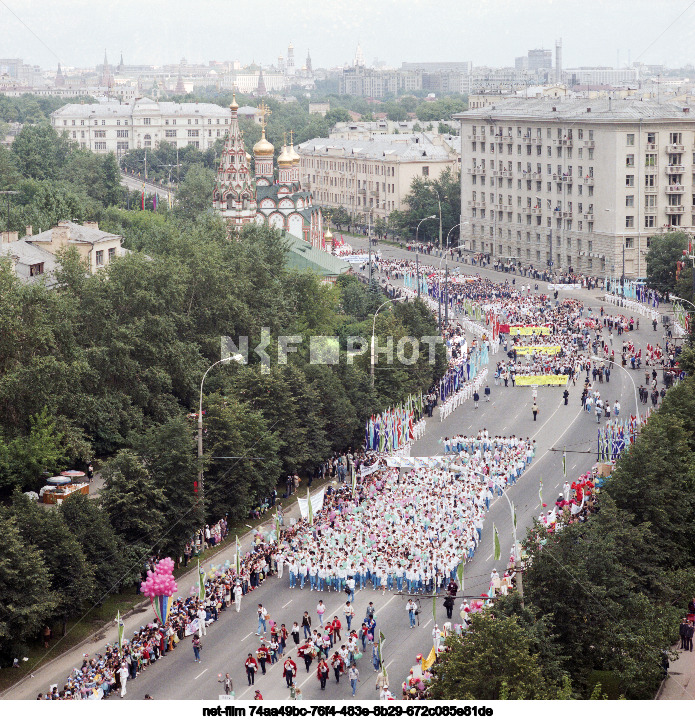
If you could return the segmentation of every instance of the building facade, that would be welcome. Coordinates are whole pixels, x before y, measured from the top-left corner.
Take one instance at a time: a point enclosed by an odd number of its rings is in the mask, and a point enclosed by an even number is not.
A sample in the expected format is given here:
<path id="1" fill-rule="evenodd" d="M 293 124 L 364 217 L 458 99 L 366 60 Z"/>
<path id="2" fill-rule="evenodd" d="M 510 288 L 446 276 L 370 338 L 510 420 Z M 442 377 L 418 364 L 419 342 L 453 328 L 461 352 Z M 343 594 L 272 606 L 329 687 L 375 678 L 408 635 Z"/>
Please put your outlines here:
<path id="1" fill-rule="evenodd" d="M 412 181 L 417 177 L 437 178 L 446 168 L 458 169 L 458 155 L 441 137 L 424 133 L 375 136 L 369 139 L 317 138 L 301 143 L 297 149 L 301 159 L 300 176 L 304 187 L 311 191 L 316 203 L 327 207 L 343 207 L 354 215 L 387 218 L 392 211 L 405 209 L 404 197 L 409 193 Z"/>
<path id="2" fill-rule="evenodd" d="M 231 120 L 230 109 L 208 103 L 186 103 L 156 102 L 148 98 L 140 98 L 128 104 L 111 103 L 97 104 L 67 104 L 51 114 L 51 122 L 57 133 L 67 133 L 68 138 L 83 147 L 98 153 L 114 152 L 119 155 L 135 148 L 154 148 L 160 143 L 169 143 L 179 148 L 191 145 L 201 150 L 205 150 L 226 134 Z"/>
<path id="3" fill-rule="evenodd" d="M 498 258 L 513 258 L 525 265 L 599 275 L 645 276 L 649 236 L 672 229 L 695 230 L 694 186 L 695 120 L 690 107 L 675 103 L 598 98 L 509 101 L 455 115 L 461 126 L 462 160 L 462 236 L 472 251 Z"/>

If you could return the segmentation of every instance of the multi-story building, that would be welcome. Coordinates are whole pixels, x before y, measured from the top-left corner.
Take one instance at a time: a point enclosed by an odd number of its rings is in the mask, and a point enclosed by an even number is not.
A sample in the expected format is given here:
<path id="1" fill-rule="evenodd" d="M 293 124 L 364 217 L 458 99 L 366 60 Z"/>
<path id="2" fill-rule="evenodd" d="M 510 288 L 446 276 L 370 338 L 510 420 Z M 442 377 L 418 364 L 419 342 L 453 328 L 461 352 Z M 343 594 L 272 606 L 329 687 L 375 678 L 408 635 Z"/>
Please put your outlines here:
<path id="1" fill-rule="evenodd" d="M 684 104 L 600 98 L 508 101 L 455 115 L 461 126 L 462 158 L 462 236 L 472 251 L 496 257 L 517 259 L 522 263 L 595 275 L 612 274 L 645 277 L 649 237 L 674 228 L 694 231 L 695 114 Z"/>
<path id="2" fill-rule="evenodd" d="M 191 145 L 201 150 L 206 150 L 220 138 L 224 138 L 231 118 L 231 110 L 211 103 L 186 103 L 156 102 L 148 98 L 140 98 L 129 104 L 108 103 L 100 104 L 67 104 L 51 114 L 51 123 L 58 133 L 67 133 L 69 139 L 94 152 L 120 154 L 135 148 L 153 148 L 162 143 L 169 143 L 179 148 Z"/>
<path id="3" fill-rule="evenodd" d="M 316 138 L 298 145 L 297 151 L 301 159 L 300 174 L 303 187 L 311 191 L 315 202 L 321 206 L 343 207 L 353 214 L 386 218 L 393 210 L 404 210 L 404 198 L 410 191 L 412 180 L 417 177 L 437 178 L 446 168 L 458 169 L 458 154 L 439 136 L 420 133 L 411 135 L 401 134 L 380 136 L 369 139 L 354 140 L 337 138 Z"/>
<path id="4" fill-rule="evenodd" d="M 576 68 L 570 68 L 563 70 L 563 76 L 569 85 L 610 85 L 614 86 L 627 84 L 636 85 L 639 81 L 639 69 L 634 67 L 628 68 L 594 67 L 580 67 Z"/>

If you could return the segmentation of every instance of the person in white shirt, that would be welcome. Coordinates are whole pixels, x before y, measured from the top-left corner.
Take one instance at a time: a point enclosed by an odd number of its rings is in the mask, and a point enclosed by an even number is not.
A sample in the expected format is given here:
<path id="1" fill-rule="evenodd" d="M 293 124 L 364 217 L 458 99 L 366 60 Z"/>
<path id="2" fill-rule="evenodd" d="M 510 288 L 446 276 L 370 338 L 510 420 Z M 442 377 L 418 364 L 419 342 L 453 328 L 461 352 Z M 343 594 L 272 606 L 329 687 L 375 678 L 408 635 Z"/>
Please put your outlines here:
<path id="1" fill-rule="evenodd" d="M 242 587 L 238 579 L 234 587 L 234 600 L 235 606 L 237 613 L 240 612 L 242 593 Z"/>
<path id="2" fill-rule="evenodd" d="M 205 637 L 206 633 L 206 617 L 207 615 L 205 610 L 202 605 L 200 605 L 197 614 L 199 621 L 199 630 Z"/>
<path id="3" fill-rule="evenodd" d="M 126 690 L 127 680 L 129 676 L 128 666 L 124 663 L 119 669 L 118 674 L 120 682 L 121 689 L 120 696 L 123 697 L 126 695 Z"/>
<path id="4" fill-rule="evenodd" d="M 316 610 L 318 617 L 320 626 L 323 627 L 323 617 L 326 611 L 326 607 L 322 600 L 320 600 L 316 608 Z"/>

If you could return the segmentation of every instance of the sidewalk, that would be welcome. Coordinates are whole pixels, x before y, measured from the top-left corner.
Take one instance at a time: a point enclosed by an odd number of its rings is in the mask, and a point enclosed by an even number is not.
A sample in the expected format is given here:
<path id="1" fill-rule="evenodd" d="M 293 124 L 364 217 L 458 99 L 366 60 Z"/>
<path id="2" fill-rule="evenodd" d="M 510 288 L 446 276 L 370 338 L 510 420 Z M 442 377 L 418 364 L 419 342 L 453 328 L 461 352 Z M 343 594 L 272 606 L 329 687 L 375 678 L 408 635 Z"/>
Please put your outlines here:
<path id="1" fill-rule="evenodd" d="M 27 674 L 1 694 L 0 698 L 23 700 L 35 698 L 37 694 L 47 692 L 52 683 L 57 683 L 61 689 L 71 668 L 80 666 L 84 655 L 91 657 L 103 651 L 107 643 L 114 643 L 117 639 L 115 621 L 104 625 L 82 642 L 69 648 L 46 664 L 31 672 L 31 664 L 27 664 Z M 140 626 L 150 622 L 152 614 L 149 599 L 138 604 L 129 612 L 123 616 L 125 632 L 125 638 L 130 638 Z M 197 566 L 194 558 L 187 572 L 177 578 L 178 594 L 185 597 L 192 586 L 197 584 Z M 239 540 L 244 552 L 249 549 L 254 535 L 263 526 L 273 525 L 272 520 L 266 520 L 246 532 Z M 233 546 L 227 545 L 204 560 L 205 567 L 218 562 L 234 552 Z M 297 500 L 283 510 L 285 519 L 300 516 Z M 333 479 L 329 479 L 323 484 L 312 484 L 312 492 L 331 484 Z"/>
<path id="2" fill-rule="evenodd" d="M 656 700 L 695 700 L 695 652 L 680 651 L 680 655 L 678 659 L 671 662 L 668 675 L 662 684 L 656 697 Z"/>

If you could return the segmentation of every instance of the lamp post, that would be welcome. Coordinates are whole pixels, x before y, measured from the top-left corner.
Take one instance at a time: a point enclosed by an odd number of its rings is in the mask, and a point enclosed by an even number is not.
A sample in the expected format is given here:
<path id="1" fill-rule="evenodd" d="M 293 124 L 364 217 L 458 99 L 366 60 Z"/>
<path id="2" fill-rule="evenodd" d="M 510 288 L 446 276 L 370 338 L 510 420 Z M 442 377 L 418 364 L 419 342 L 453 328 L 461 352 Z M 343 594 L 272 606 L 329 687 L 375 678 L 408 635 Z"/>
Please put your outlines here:
<path id="1" fill-rule="evenodd" d="M 597 356 L 591 356 L 591 359 L 595 361 L 604 361 L 609 363 L 619 368 L 625 372 L 633 385 L 635 400 L 636 411 L 636 415 L 639 425 L 641 422 L 639 411 L 638 398 L 636 385 L 632 377 L 629 373 L 626 368 L 624 368 L 619 364 L 609 359 L 602 359 Z"/>
<path id="2" fill-rule="evenodd" d="M 443 253 L 442 240 L 442 219 L 441 200 L 438 192 L 435 188 L 435 192 L 437 196 L 438 201 L 439 213 L 439 245 L 440 253 Z"/>
<path id="3" fill-rule="evenodd" d="M 418 234 L 421 223 L 427 220 L 437 218 L 434 214 L 421 219 L 418 223 L 416 227 L 416 273 L 417 291 L 418 299 L 420 296 L 419 269 L 419 258 L 417 249 L 418 239 Z"/>
<path id="4" fill-rule="evenodd" d="M 240 354 L 236 354 L 221 359 L 212 364 L 205 372 L 201 380 L 198 419 L 198 459 L 199 463 L 198 478 L 198 487 L 204 514 L 204 482 L 203 459 L 203 417 L 202 413 L 203 395 L 203 388 L 205 379 L 208 373 L 216 366 L 222 363 L 227 363 L 232 360 L 243 361 L 243 356 Z"/>
<path id="5" fill-rule="evenodd" d="M 384 306 L 394 302 L 390 300 L 387 300 L 379 306 L 374 314 L 373 321 L 373 329 L 371 339 L 371 352 L 370 375 L 371 387 L 374 388 L 374 379 L 375 357 L 375 326 L 376 318 L 379 312 Z"/>

